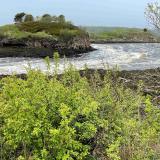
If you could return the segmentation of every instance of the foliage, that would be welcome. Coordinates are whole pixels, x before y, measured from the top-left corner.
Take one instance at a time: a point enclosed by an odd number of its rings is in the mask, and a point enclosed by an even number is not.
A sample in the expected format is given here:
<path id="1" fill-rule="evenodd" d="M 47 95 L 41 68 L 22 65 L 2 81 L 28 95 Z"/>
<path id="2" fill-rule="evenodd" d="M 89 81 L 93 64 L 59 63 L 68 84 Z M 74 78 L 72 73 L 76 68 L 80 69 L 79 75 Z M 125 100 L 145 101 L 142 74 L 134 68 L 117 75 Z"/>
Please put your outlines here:
<path id="1" fill-rule="evenodd" d="M 66 20 L 64 15 L 55 16 L 57 15 L 55 15 L 53 16 L 47 13 L 41 16 L 37 16 L 35 19 L 31 14 L 27 14 L 23 12 L 21 13 L 17 13 L 15 16 L 14 20 L 16 23 L 31 22 L 36 21 L 34 22 L 39 22 L 48 23 L 55 22 L 63 24 L 68 23 Z"/>
<path id="2" fill-rule="evenodd" d="M 34 17 L 30 14 L 26 14 L 28 15 L 25 15 L 24 22 L 33 22 L 34 21 Z"/>
<path id="3" fill-rule="evenodd" d="M 21 32 L 17 27 L 16 25 L 4 25 L 6 26 L 1 26 L 0 29 L 0 35 L 3 35 L 5 37 L 15 38 L 16 36 L 17 40 L 19 38 L 26 37 L 30 34 L 26 32 Z"/>
<path id="4" fill-rule="evenodd" d="M 63 23 L 67 23 L 65 19 L 65 16 L 63 15 L 56 16 L 52 16 L 49 14 L 44 14 L 40 19 L 39 21 L 44 22 L 50 23 L 51 22 Z"/>
<path id="5" fill-rule="evenodd" d="M 0 37 L 4 37 L 11 38 L 20 39 L 32 37 L 43 38 L 54 38 L 55 40 L 55 37 L 58 38 L 63 35 L 63 33 L 70 33 L 70 34 L 64 34 L 70 36 L 67 38 L 69 39 L 71 34 L 73 35 L 71 36 L 80 36 L 81 34 L 84 35 L 84 32 L 82 31 L 77 27 L 69 23 L 65 23 L 65 24 L 54 22 L 50 23 L 44 22 L 32 22 L 32 18 L 30 17 L 31 18 L 27 17 L 30 19 L 26 20 L 29 22 L 24 22 L 20 24 L 16 25 L 9 25 L 1 26 L 0 29 Z M 29 14 L 28 16 L 30 16 Z"/>
<path id="6" fill-rule="evenodd" d="M 67 42 L 77 36 L 82 36 L 87 34 L 82 30 L 74 30 L 64 29 L 60 31 L 59 38 L 60 41 Z"/>
<path id="7" fill-rule="evenodd" d="M 156 29 L 160 29 L 160 6 L 158 2 L 151 2 L 153 3 L 149 3 L 146 9 L 145 16 L 146 14 L 146 17 L 150 24 L 152 24 Z"/>
<path id="8" fill-rule="evenodd" d="M 59 23 L 65 23 L 65 16 L 63 15 L 59 15 L 58 19 Z"/>
<path id="9" fill-rule="evenodd" d="M 157 39 L 159 38 L 150 31 L 145 29 L 146 30 L 135 28 L 129 28 L 113 27 L 86 27 L 85 30 L 89 32 L 91 40 L 109 40 L 121 41 L 126 40 L 131 41 L 135 40 L 140 41 L 151 41 L 155 39 L 159 40 Z"/>
<path id="10" fill-rule="evenodd" d="M 62 24 L 55 22 L 50 23 L 44 22 L 38 21 L 40 22 L 36 21 L 38 22 L 31 22 L 23 23 L 19 25 L 18 26 L 19 30 L 27 32 L 29 32 L 33 33 L 45 31 L 47 34 L 59 36 L 61 30 L 66 29 L 70 29 L 70 30 L 74 29 L 78 29 L 78 28 L 72 25 L 68 25 L 66 22 L 66 24 Z"/>
<path id="11" fill-rule="evenodd" d="M 144 28 L 143 31 L 146 32 L 149 30 L 146 28 Z"/>
<path id="12" fill-rule="evenodd" d="M 0 36 L 3 37 L 11 38 L 20 39 L 31 37 L 46 38 L 53 38 L 51 37 L 55 38 L 54 37 L 44 32 L 45 31 L 33 33 L 21 31 L 18 29 L 17 25 L 4 25 L 6 26 L 1 26 L 0 29 Z"/>
<path id="13" fill-rule="evenodd" d="M 65 70 L 63 75 L 59 76 L 55 73 L 51 76 L 49 59 L 46 57 L 48 72 L 45 74 L 40 71 L 28 69 L 27 79 L 20 79 L 15 76 L 5 78 L 1 80 L 0 101 L 0 117 L 1 125 L 0 130 L 2 151 L 1 156 L 3 160 L 14 159 L 23 160 L 49 160 L 53 159 L 60 160 L 71 160 L 75 159 L 80 160 L 98 159 L 115 160 L 141 160 L 160 159 L 160 130 L 159 126 L 160 120 L 160 110 L 150 102 L 149 97 L 143 97 L 138 90 L 135 92 L 126 88 L 112 77 L 116 77 L 112 71 L 108 71 L 103 81 L 97 72 L 88 79 L 80 76 L 79 72 L 72 66 Z M 58 55 L 55 53 L 56 68 L 58 69 Z M 87 76 L 87 69 L 85 72 Z"/>
<path id="14" fill-rule="evenodd" d="M 65 20 L 65 16 L 64 15 L 56 16 L 52 16 L 48 14 L 44 14 L 43 16 L 34 18 L 31 14 L 19 13 L 15 16 L 15 21 L 18 22 L 18 23 L 10 25 L 0 26 L 0 38 L 2 39 L 4 38 L 13 39 L 17 40 L 15 39 L 21 40 L 29 38 L 29 39 L 34 38 L 46 38 L 46 40 L 52 40 L 50 39 L 56 40 L 61 39 L 59 40 L 63 40 L 67 39 L 67 41 L 72 40 L 72 38 L 78 36 L 82 36 L 87 35 L 87 33 L 78 27 L 74 25 L 70 22 Z"/>
<path id="15" fill-rule="evenodd" d="M 14 21 L 17 23 L 21 23 L 22 22 L 24 17 L 26 14 L 23 12 L 19 13 L 18 12 L 15 16 Z"/>
<path id="16" fill-rule="evenodd" d="M 41 17 L 40 21 L 50 23 L 48 22 L 52 22 L 52 20 L 53 20 L 51 15 L 47 14 L 45 14 Z"/>

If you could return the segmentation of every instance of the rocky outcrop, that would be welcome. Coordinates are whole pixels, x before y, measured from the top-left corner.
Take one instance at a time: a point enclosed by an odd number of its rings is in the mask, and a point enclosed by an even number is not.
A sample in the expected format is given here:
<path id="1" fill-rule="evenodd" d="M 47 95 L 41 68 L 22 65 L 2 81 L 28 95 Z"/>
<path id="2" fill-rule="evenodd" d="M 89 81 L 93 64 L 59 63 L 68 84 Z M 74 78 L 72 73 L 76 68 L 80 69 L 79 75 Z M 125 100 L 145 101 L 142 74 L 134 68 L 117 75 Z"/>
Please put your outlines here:
<path id="1" fill-rule="evenodd" d="M 45 53 L 48 52 L 46 55 L 39 53 L 38 56 L 33 54 L 20 54 L 20 56 L 39 57 L 44 57 L 48 56 L 52 57 L 53 55 L 53 51 L 58 51 L 60 55 L 64 55 L 69 56 L 77 55 L 85 52 L 92 51 L 93 49 L 90 45 L 89 35 L 83 35 L 81 36 L 77 36 L 67 41 L 60 40 L 50 37 L 52 38 L 46 38 L 30 37 L 18 39 L 10 38 L 4 38 L 6 37 L 0 38 L 0 46 L 3 47 L 8 47 L 32 49 L 34 50 L 37 49 L 37 50 L 41 49 L 41 51 L 44 51 L 45 49 Z M 0 53 L 1 54 L 0 57 L 4 57 L 7 55 L 2 55 L 2 53 Z M 8 56 L 13 56 L 9 54 Z M 17 54 L 16 56 L 18 56 Z"/>
<path id="2" fill-rule="evenodd" d="M 77 36 L 68 41 L 63 41 L 63 40 L 56 44 L 55 48 L 57 49 L 60 54 L 70 56 L 74 55 L 76 54 L 74 53 L 79 54 L 95 50 L 95 49 L 90 46 L 91 43 L 90 42 L 89 36 L 85 35 L 80 35 L 82 36 Z"/>

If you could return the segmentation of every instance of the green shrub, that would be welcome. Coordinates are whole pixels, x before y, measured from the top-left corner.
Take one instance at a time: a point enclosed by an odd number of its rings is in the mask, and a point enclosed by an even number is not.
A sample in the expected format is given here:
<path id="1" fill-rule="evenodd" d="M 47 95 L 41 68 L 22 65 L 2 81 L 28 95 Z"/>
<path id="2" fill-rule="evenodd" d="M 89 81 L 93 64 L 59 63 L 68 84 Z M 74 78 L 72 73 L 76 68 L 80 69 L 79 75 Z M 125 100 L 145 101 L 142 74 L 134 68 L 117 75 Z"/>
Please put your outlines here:
<path id="1" fill-rule="evenodd" d="M 152 105 L 149 98 L 142 97 L 139 91 L 135 92 L 126 88 L 117 81 L 113 80 L 112 76 L 112 72 L 108 71 L 103 81 L 102 81 L 98 72 L 91 76 L 89 80 L 85 77 L 81 77 L 78 71 L 71 67 L 65 71 L 61 76 L 55 75 L 49 76 L 37 70 L 29 70 L 26 79 L 20 79 L 15 76 L 5 78 L 1 80 L 0 101 L 0 117 L 1 125 L 0 129 L 1 141 L 1 158 L 4 160 L 12 159 L 25 160 L 50 160 L 54 159 L 59 160 L 81 160 L 98 159 L 121 160 L 141 160 L 160 159 L 159 151 L 160 149 L 160 131 L 159 127 L 160 117 L 160 111 L 157 107 Z M 50 69 L 49 59 L 46 59 L 48 65 L 48 69 Z"/>
<path id="2" fill-rule="evenodd" d="M 0 35 L 4 35 L 2 36 L 12 38 L 17 38 L 17 39 L 26 37 L 30 34 L 26 32 L 21 32 L 17 27 L 16 25 L 4 25 L 6 26 L 1 26 L 0 29 Z"/>
<path id="3" fill-rule="evenodd" d="M 67 33 L 68 38 L 73 38 L 69 35 L 76 36 L 84 35 L 84 31 L 82 31 L 77 27 L 67 22 L 63 23 L 53 22 L 49 22 L 33 21 L 35 22 L 30 21 L 29 22 L 25 22 L 18 24 L 1 26 L 0 29 L 0 37 L 2 38 L 6 37 L 8 38 L 21 39 L 30 37 L 47 38 L 59 38 L 59 36 L 64 37 L 66 37 L 66 30 L 68 34 Z M 64 35 L 65 33 L 65 36 L 61 36 Z"/>
<path id="4" fill-rule="evenodd" d="M 30 14 L 26 14 L 24 18 L 24 22 L 33 22 L 34 21 L 34 17 Z"/>
<path id="5" fill-rule="evenodd" d="M 35 22 L 28 22 L 22 23 L 18 26 L 21 31 L 24 31 L 33 33 L 45 31 L 47 34 L 59 36 L 61 30 L 64 29 L 68 29 L 73 30 L 71 29 L 76 29 L 78 28 L 70 24 L 66 23 L 49 22 L 45 22 L 37 21 Z"/>
<path id="6" fill-rule="evenodd" d="M 33 33 L 24 31 L 21 31 L 17 25 L 8 25 L 0 27 L 0 37 L 3 38 L 5 37 L 10 38 L 21 39 L 30 37 L 43 38 L 56 38 L 56 36 L 53 36 L 48 34 L 44 31 L 37 32 Z"/>
<path id="7" fill-rule="evenodd" d="M 72 30 L 64 29 L 66 30 L 61 30 L 60 33 L 59 39 L 62 41 L 67 42 L 72 39 L 78 35 L 78 31 L 76 30 Z"/>
<path id="8" fill-rule="evenodd" d="M 76 30 L 62 29 L 60 32 L 59 36 L 59 40 L 66 43 L 70 41 L 70 40 L 74 40 L 75 37 L 84 37 L 85 36 L 86 38 L 87 34 L 87 33 L 82 30 Z"/>

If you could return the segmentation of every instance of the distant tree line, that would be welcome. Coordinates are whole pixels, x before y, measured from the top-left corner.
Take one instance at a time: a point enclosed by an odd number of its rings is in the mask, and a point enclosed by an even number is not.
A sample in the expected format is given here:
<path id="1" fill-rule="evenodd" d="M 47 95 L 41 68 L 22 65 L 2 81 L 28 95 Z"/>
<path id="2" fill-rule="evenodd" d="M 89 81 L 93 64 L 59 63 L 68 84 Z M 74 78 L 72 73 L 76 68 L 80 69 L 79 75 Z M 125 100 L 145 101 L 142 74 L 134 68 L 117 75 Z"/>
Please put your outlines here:
<path id="1" fill-rule="evenodd" d="M 27 14 L 23 12 L 19 13 L 17 13 L 14 18 L 14 22 L 17 23 L 30 22 L 39 21 L 49 23 L 51 22 L 64 23 L 66 22 L 65 17 L 64 15 L 55 16 L 55 15 L 53 16 L 49 14 L 43 14 L 45 15 L 35 17 L 31 14 Z"/>

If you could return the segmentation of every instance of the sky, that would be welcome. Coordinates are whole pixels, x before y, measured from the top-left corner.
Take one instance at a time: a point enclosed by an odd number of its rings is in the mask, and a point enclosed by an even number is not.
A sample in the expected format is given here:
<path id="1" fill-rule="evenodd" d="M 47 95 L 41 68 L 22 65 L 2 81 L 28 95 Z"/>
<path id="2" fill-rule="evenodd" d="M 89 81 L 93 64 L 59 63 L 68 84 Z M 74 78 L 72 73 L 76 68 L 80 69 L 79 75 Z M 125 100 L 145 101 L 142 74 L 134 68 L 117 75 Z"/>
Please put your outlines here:
<path id="1" fill-rule="evenodd" d="M 13 22 L 14 15 L 19 12 L 31 13 L 35 16 L 38 16 L 47 13 L 54 15 L 64 14 L 68 20 L 71 20 L 74 24 L 84 26 L 110 26 L 133 27 L 140 27 L 142 28 L 148 26 L 144 13 L 146 7 L 148 2 L 154 2 L 154 0 L 1 0 L 0 7 L 0 25 L 8 24 Z"/>

